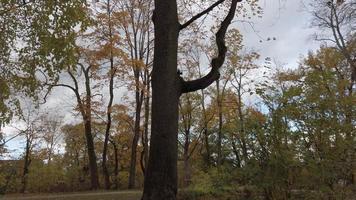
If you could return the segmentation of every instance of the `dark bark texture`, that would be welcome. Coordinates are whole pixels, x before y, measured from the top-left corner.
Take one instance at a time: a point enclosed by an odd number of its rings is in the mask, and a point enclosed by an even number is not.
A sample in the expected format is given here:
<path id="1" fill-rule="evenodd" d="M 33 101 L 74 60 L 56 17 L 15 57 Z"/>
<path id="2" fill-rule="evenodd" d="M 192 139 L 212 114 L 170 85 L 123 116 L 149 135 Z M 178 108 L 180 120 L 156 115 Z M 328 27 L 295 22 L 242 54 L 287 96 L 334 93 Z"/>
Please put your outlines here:
<path id="1" fill-rule="evenodd" d="M 218 48 L 218 56 L 212 60 L 212 70 L 208 75 L 197 80 L 191 81 L 185 81 L 177 74 L 177 52 L 179 31 L 183 28 L 178 21 L 177 6 L 176 0 L 155 0 L 155 10 L 153 16 L 155 36 L 154 61 L 152 75 L 152 117 L 151 138 L 149 158 L 147 169 L 145 175 L 144 190 L 142 200 L 175 200 L 177 192 L 177 159 L 178 155 L 177 146 L 178 124 L 178 110 L 179 98 L 181 94 L 206 88 L 212 83 L 219 78 L 218 70 L 225 60 L 226 48 L 224 40 L 227 29 L 235 14 L 236 4 L 242 0 L 232 0 L 231 6 L 228 15 L 223 21 L 216 35 L 216 41 Z M 191 24 L 190 20 L 182 26 L 184 28 Z M 202 16 L 198 14 L 194 20 Z M 207 13 L 206 9 L 203 13 Z"/>
<path id="2" fill-rule="evenodd" d="M 177 187 L 177 143 L 178 121 L 178 104 L 180 93 L 180 81 L 177 75 L 177 54 L 179 26 L 177 12 L 177 5 L 175 0 L 155 0 L 155 10 L 153 19 L 155 26 L 155 37 L 154 60 L 152 75 L 152 114 L 151 141 L 149 159 L 145 176 L 144 191 L 142 199 L 147 200 L 171 200 L 176 199 Z"/>

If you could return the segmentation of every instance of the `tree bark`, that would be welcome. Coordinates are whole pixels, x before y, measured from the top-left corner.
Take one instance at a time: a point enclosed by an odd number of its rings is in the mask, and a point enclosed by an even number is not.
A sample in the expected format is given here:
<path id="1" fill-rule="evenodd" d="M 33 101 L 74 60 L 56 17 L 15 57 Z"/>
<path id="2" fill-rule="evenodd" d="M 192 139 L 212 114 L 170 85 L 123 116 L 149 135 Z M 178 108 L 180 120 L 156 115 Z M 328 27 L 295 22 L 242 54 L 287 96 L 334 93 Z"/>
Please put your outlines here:
<path id="1" fill-rule="evenodd" d="M 89 73 L 91 66 L 90 66 L 86 69 L 83 68 L 83 71 L 85 78 L 86 97 L 85 102 L 85 115 L 83 116 L 87 146 L 88 152 L 89 164 L 91 179 L 91 189 L 94 190 L 99 189 L 99 182 L 96 158 L 95 148 L 94 141 L 92 133 L 92 118 L 91 114 L 92 110 L 91 103 L 91 97 L 90 78 Z"/>
<path id="2" fill-rule="evenodd" d="M 142 137 L 142 141 L 143 149 L 141 153 L 141 167 L 144 174 L 145 174 L 146 169 L 148 161 L 149 156 L 148 152 L 149 148 L 149 143 L 148 145 L 149 140 L 148 139 L 149 123 L 149 119 L 150 105 L 149 106 L 150 100 L 150 96 L 149 98 L 150 90 L 150 83 L 148 79 L 146 83 L 147 84 L 146 87 L 147 93 L 145 97 L 144 112 L 145 112 L 144 121 L 144 131 Z M 148 73 L 145 75 L 148 76 Z"/>
<path id="3" fill-rule="evenodd" d="M 91 133 L 91 119 L 86 117 L 84 124 L 85 129 L 85 133 L 87 146 L 89 162 L 90 175 L 91 181 L 91 189 L 94 190 L 99 189 L 99 183 L 97 165 L 96 160 L 96 156 L 94 144 L 93 137 Z"/>
<path id="4" fill-rule="evenodd" d="M 114 159 L 115 163 L 114 170 L 114 179 L 113 184 L 114 182 L 114 189 L 118 189 L 119 185 L 119 177 L 118 179 L 119 171 L 119 166 L 118 153 L 118 149 L 116 144 L 114 140 L 113 139 L 109 139 L 109 140 L 113 147 L 114 151 Z"/>
<path id="5" fill-rule="evenodd" d="M 145 108 L 145 113 L 147 113 L 145 117 L 145 123 L 144 140 L 144 157 L 145 169 L 147 166 L 149 155 L 149 146 L 148 142 L 149 144 L 148 130 L 149 132 L 148 127 L 149 114 L 150 110 L 149 105 L 150 101 L 148 96 L 147 98 Z"/>
<path id="6" fill-rule="evenodd" d="M 185 187 L 189 186 L 189 185 L 191 181 L 191 170 L 189 160 L 189 155 L 190 137 L 190 133 L 188 129 L 185 134 L 184 152 L 183 158 L 184 160 L 184 185 Z"/>
<path id="7" fill-rule="evenodd" d="M 206 109 L 205 106 L 205 95 L 203 90 L 201 90 L 202 98 L 201 102 L 203 114 L 203 118 L 204 130 L 203 132 L 204 136 L 204 144 L 206 152 L 205 158 L 205 162 L 208 168 L 209 167 L 211 166 L 211 162 L 210 158 L 211 156 L 209 142 L 208 122 Z"/>
<path id="8" fill-rule="evenodd" d="M 99 188 L 99 182 L 97 165 L 96 160 L 97 160 L 95 150 L 94 139 L 93 139 L 91 123 L 92 123 L 92 118 L 91 114 L 92 110 L 91 100 L 92 96 L 91 97 L 90 78 L 90 70 L 92 66 L 90 65 L 86 67 L 82 64 L 78 63 L 80 69 L 84 75 L 85 79 L 85 98 L 83 101 L 79 91 L 79 86 L 77 78 L 74 75 L 69 67 L 67 68 L 67 72 L 72 80 L 74 84 L 74 86 L 69 85 L 65 84 L 60 84 L 50 85 L 50 87 L 63 87 L 68 88 L 74 92 L 79 110 L 83 120 L 84 128 L 84 133 L 86 140 L 87 148 L 87 152 L 89 160 L 89 165 L 91 181 L 91 190 L 95 190 Z"/>
<path id="9" fill-rule="evenodd" d="M 178 121 L 178 105 L 180 93 L 180 80 L 177 74 L 177 55 L 179 26 L 177 11 L 177 5 L 175 0 L 155 0 L 155 9 L 153 19 L 154 23 L 155 37 L 154 60 L 152 75 L 152 111 L 151 140 L 149 160 L 145 176 L 144 190 L 142 200 L 175 200 L 177 192 L 177 143 Z"/>
<path id="10" fill-rule="evenodd" d="M 133 189 L 135 187 L 136 171 L 137 150 L 138 142 L 140 135 L 140 123 L 141 119 L 142 99 L 143 96 L 142 91 L 139 87 L 139 83 L 137 79 L 136 83 L 136 101 L 135 116 L 134 135 L 132 143 L 131 152 L 130 170 L 129 173 L 129 183 L 128 187 L 129 189 Z M 138 79 L 139 77 L 136 78 Z"/>
<path id="11" fill-rule="evenodd" d="M 224 39 L 227 29 L 235 14 L 236 4 L 241 0 L 232 0 L 231 7 L 227 16 L 222 23 L 217 35 L 216 41 L 218 46 L 219 55 L 212 60 L 212 71 L 213 76 L 204 77 L 198 80 L 185 82 L 177 73 L 177 54 L 179 30 L 181 30 L 181 26 L 178 21 L 177 6 L 176 0 L 155 0 L 155 10 L 153 16 L 155 35 L 154 59 L 152 75 L 152 113 L 151 138 L 150 155 L 145 177 L 144 188 L 142 200 L 176 200 L 177 188 L 177 168 L 178 146 L 177 140 L 178 130 L 178 110 L 179 98 L 182 93 L 194 91 L 208 87 L 213 82 L 217 79 L 218 68 L 223 64 L 225 58 L 226 50 Z"/>
<path id="12" fill-rule="evenodd" d="M 218 137 L 217 146 L 217 167 L 220 168 L 220 165 L 221 167 L 223 161 L 222 156 L 222 127 L 223 123 L 222 114 L 222 98 L 223 98 L 221 93 L 220 88 L 219 80 L 216 81 L 217 94 L 217 98 L 218 116 L 218 122 L 219 120 L 218 127 L 218 132 L 217 139 Z"/>
<path id="13" fill-rule="evenodd" d="M 107 108 L 107 118 L 105 135 L 104 142 L 103 153 L 102 158 L 103 156 L 102 165 L 105 184 L 105 188 L 109 190 L 111 185 L 110 181 L 110 177 L 106 162 L 107 160 L 107 155 L 108 143 L 110 135 L 110 130 L 112 122 L 112 118 L 111 113 L 114 95 L 113 91 L 114 77 L 115 73 L 113 59 L 112 57 L 110 60 L 111 69 L 110 67 L 110 75 L 109 92 L 110 96 L 109 101 Z"/>
<path id="14" fill-rule="evenodd" d="M 85 84 L 86 94 L 84 104 L 82 101 L 80 97 L 78 85 L 77 81 L 71 72 L 68 69 L 68 72 L 72 78 L 75 84 L 75 88 L 71 90 L 75 92 L 77 100 L 78 105 L 83 119 L 85 136 L 86 140 L 87 148 L 87 152 L 89 160 L 89 166 L 91 182 L 91 190 L 95 190 L 99 188 L 99 182 L 97 166 L 96 160 L 96 156 L 94 142 L 92 134 L 92 128 L 91 124 L 92 120 L 91 113 L 91 97 L 90 80 L 89 71 L 91 67 L 85 68 L 81 64 L 81 69 L 85 77 Z"/>
<path id="15" fill-rule="evenodd" d="M 237 91 L 238 95 L 238 110 L 239 122 L 240 136 L 242 145 L 242 149 L 243 157 L 245 163 L 245 165 L 248 159 L 248 156 L 246 140 L 244 124 L 244 117 L 242 109 L 242 79 L 241 70 L 240 72 Z"/>
<path id="16" fill-rule="evenodd" d="M 23 172 L 22 181 L 21 179 L 22 184 L 21 193 L 25 193 L 27 189 L 27 182 L 28 178 L 29 168 L 31 161 L 30 155 L 31 151 L 31 142 L 29 137 L 32 137 L 30 136 L 26 136 L 27 138 L 25 150 L 25 154 L 24 163 Z"/>
<path id="17" fill-rule="evenodd" d="M 112 8 L 110 0 L 108 0 L 107 3 L 106 8 L 107 6 L 107 12 L 109 23 L 108 23 L 110 47 L 110 59 L 109 57 L 110 65 L 110 69 L 109 73 L 110 77 L 109 82 L 109 101 L 107 107 L 107 118 L 105 134 L 104 141 L 102 157 L 102 167 L 104 178 L 105 189 L 110 189 L 111 185 L 110 180 L 110 176 L 109 172 L 107 168 L 107 158 L 108 144 L 110 136 L 110 131 L 112 123 L 112 118 L 111 114 L 112 110 L 112 106 L 114 97 L 114 78 L 116 74 L 116 70 L 114 64 L 114 55 L 113 50 L 114 46 L 113 41 L 113 31 L 111 19 L 112 12 Z"/>

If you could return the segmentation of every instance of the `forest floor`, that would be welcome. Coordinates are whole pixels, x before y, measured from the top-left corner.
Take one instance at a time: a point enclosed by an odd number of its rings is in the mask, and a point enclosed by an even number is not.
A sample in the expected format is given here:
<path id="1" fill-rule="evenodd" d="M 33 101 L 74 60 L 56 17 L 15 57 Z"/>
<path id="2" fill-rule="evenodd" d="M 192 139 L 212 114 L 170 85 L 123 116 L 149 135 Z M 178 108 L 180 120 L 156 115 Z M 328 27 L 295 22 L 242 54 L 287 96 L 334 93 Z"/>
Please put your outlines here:
<path id="1" fill-rule="evenodd" d="M 0 196 L 0 200 L 54 200 L 115 200 L 139 200 L 141 196 L 142 192 L 140 191 L 103 191 L 101 192 L 93 192 L 73 193 L 67 194 L 63 193 L 59 194 L 42 194 L 36 195 L 38 194 L 18 195 L 10 195 Z"/>

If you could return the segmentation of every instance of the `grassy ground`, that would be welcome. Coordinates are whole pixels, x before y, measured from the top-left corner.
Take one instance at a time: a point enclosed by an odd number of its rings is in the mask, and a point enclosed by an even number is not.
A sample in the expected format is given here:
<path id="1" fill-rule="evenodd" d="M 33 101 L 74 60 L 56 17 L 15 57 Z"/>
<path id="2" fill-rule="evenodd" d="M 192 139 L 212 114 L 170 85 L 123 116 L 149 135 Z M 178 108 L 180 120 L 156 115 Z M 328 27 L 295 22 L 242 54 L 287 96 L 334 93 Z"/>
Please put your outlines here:
<path id="1" fill-rule="evenodd" d="M 120 191 L 110 192 L 105 191 L 101 192 L 85 192 L 81 193 L 61 194 L 55 194 L 27 195 L 10 195 L 0 196 L 0 200 L 54 200 L 139 200 L 141 196 L 142 192 L 140 191 Z"/>

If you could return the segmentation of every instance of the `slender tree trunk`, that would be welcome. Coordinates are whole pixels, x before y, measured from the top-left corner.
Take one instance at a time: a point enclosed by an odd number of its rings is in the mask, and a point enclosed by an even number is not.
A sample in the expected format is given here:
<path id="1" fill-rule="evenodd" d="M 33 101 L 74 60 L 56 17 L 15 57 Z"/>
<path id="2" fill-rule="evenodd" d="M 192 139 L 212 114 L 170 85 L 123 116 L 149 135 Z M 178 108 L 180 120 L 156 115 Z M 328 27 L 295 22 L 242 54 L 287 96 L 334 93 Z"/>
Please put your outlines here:
<path id="1" fill-rule="evenodd" d="M 53 138 L 52 138 L 49 150 L 48 155 L 48 161 L 47 166 L 50 166 L 51 164 L 52 159 L 53 149 L 54 143 Z"/>
<path id="2" fill-rule="evenodd" d="M 210 167 L 211 163 L 210 157 L 211 157 L 209 142 L 208 124 L 208 120 L 206 115 L 205 102 L 205 95 L 203 90 L 201 90 L 202 96 L 202 102 L 201 102 L 203 114 L 204 126 L 204 142 L 206 153 L 205 158 L 205 162 L 208 167 Z"/>
<path id="3" fill-rule="evenodd" d="M 143 146 L 141 166 L 143 172 L 145 175 L 145 171 L 147 166 L 149 155 L 149 143 L 148 145 L 149 139 L 148 140 L 149 123 L 150 105 L 150 83 L 148 79 L 148 72 L 147 70 L 146 77 L 146 89 L 147 95 L 146 93 L 144 108 L 145 112 L 144 121 L 144 130 L 142 140 Z"/>
<path id="4" fill-rule="evenodd" d="M 82 110 L 82 113 L 84 124 L 86 141 L 87 145 L 88 154 L 89 162 L 89 166 L 91 181 L 91 189 L 94 190 L 99 189 L 99 182 L 97 164 L 97 157 L 96 157 L 94 141 L 92 133 L 92 129 L 91 102 L 91 98 L 90 79 L 89 74 L 90 66 L 86 69 L 83 68 L 83 72 L 85 76 L 86 97 L 85 101 L 84 110 Z M 80 105 L 82 105 L 81 102 Z"/>
<path id="5" fill-rule="evenodd" d="M 141 84 L 146 84 L 144 79 L 142 76 L 142 66 L 136 62 L 138 61 L 144 61 L 145 56 L 146 54 L 146 68 L 148 64 L 149 54 L 149 47 L 150 43 L 149 39 L 150 23 L 150 17 L 149 19 L 151 4 L 152 0 L 148 1 L 130 1 L 123 4 L 124 9 L 128 10 L 129 20 L 125 26 L 125 34 L 129 45 L 132 62 L 132 69 L 134 74 L 135 82 L 135 99 L 136 103 L 135 108 L 135 115 L 134 135 L 131 147 L 130 167 L 129 174 L 129 179 L 128 188 L 134 188 L 135 186 L 136 173 L 137 153 L 137 147 L 141 132 L 141 114 L 142 106 L 144 99 L 144 90 L 146 89 L 141 87 Z M 144 73 L 149 72 L 145 69 Z M 141 165 L 142 170 L 144 168 L 142 164 Z M 141 163 L 143 158 L 140 158 Z"/>
<path id="6" fill-rule="evenodd" d="M 190 142 L 189 138 L 190 133 L 187 131 L 186 130 L 185 136 L 184 151 L 183 155 L 184 163 L 184 185 L 185 187 L 189 186 L 191 179 L 191 172 L 189 160 L 189 150 Z"/>
<path id="7" fill-rule="evenodd" d="M 31 162 L 30 153 L 31 145 L 29 139 L 28 138 L 26 142 L 25 152 L 24 165 L 23 169 L 22 184 L 21 193 L 25 193 L 27 189 L 27 182 L 28 178 L 29 168 Z"/>
<path id="8" fill-rule="evenodd" d="M 110 189 L 110 177 L 109 172 L 107 168 L 107 162 L 106 164 L 107 158 L 108 142 L 110 133 L 111 119 L 111 114 L 109 113 L 107 113 L 108 120 L 106 129 L 104 143 L 102 159 L 102 168 L 104 177 L 105 189 Z M 112 107 L 108 108 L 109 109 Z"/>
<path id="9" fill-rule="evenodd" d="M 237 165 L 240 169 L 241 167 L 241 161 L 240 157 L 236 144 L 234 140 L 236 139 L 233 137 L 232 138 L 232 143 L 231 141 L 232 145 L 233 151 L 235 155 L 237 161 Z"/>
<path id="10" fill-rule="evenodd" d="M 209 143 L 209 138 L 207 126 L 205 126 L 204 131 L 204 143 L 206 151 L 205 161 L 208 167 L 210 167 L 211 163 L 210 156 L 211 156 Z"/>
<path id="11" fill-rule="evenodd" d="M 142 103 L 142 96 L 140 93 L 139 83 L 137 79 L 136 84 L 136 101 L 135 118 L 134 133 L 134 137 L 132 142 L 131 155 L 130 167 L 129 178 L 129 183 L 128 187 L 129 189 L 133 189 L 135 187 L 136 171 L 137 150 L 138 142 L 140 135 L 140 127 Z"/>
<path id="12" fill-rule="evenodd" d="M 98 189 L 99 187 L 99 183 L 97 166 L 95 149 L 94 144 L 93 137 L 91 133 L 91 120 L 86 119 L 84 123 L 86 140 L 88 153 L 89 162 L 89 166 L 91 182 L 91 189 L 94 190 Z"/>
<path id="13" fill-rule="evenodd" d="M 112 116 L 111 116 L 113 100 L 114 98 L 114 94 L 113 90 L 114 86 L 114 75 L 115 77 L 114 61 L 113 56 L 111 56 L 110 63 L 110 71 L 109 92 L 110 96 L 109 101 L 107 108 L 107 118 L 105 135 L 104 142 L 103 153 L 102 158 L 103 156 L 102 164 L 104 179 L 105 183 L 105 187 L 106 189 L 110 189 L 111 184 L 110 181 L 110 177 L 109 172 L 107 168 L 107 162 L 106 164 L 107 159 L 107 155 L 108 143 L 110 135 L 110 130 L 112 122 Z"/>
<path id="14" fill-rule="evenodd" d="M 89 160 L 89 166 L 91 182 L 91 189 L 95 190 L 99 188 L 99 181 L 97 165 L 97 159 L 95 151 L 94 139 L 92 133 L 92 129 L 91 125 L 92 121 L 91 111 L 92 113 L 91 101 L 92 95 L 91 97 L 90 76 L 90 70 L 92 66 L 84 67 L 84 65 L 78 63 L 80 69 L 84 75 L 85 79 L 85 99 L 82 99 L 81 95 L 79 91 L 79 84 L 77 79 L 68 66 L 67 71 L 73 82 L 74 86 L 64 84 L 52 85 L 55 86 L 60 86 L 65 87 L 70 89 L 74 92 L 79 110 L 83 120 L 84 128 L 84 134 L 85 136 L 87 149 L 86 149 Z M 85 155 L 84 158 L 85 160 Z"/>
<path id="15" fill-rule="evenodd" d="M 104 177 L 105 189 L 110 189 L 110 177 L 109 172 L 107 168 L 107 162 L 106 164 L 107 158 L 107 154 L 108 144 L 107 139 L 108 141 L 107 137 L 109 137 L 108 130 L 105 135 L 104 143 L 103 152 L 102 168 Z"/>
<path id="16" fill-rule="evenodd" d="M 242 93 L 241 95 L 242 77 L 240 72 L 238 91 L 238 110 L 239 120 L 240 136 L 242 144 L 242 150 L 244 162 L 246 163 L 248 159 L 247 147 L 246 140 L 244 124 L 244 118 L 242 110 Z"/>
<path id="17" fill-rule="evenodd" d="M 103 150 L 102 159 L 102 167 L 104 178 L 105 189 L 110 189 L 111 185 L 110 180 L 110 176 L 109 172 L 107 168 L 107 158 L 108 144 L 110 135 L 110 131 L 112 122 L 112 118 L 111 114 L 112 110 L 112 106 L 114 97 L 114 79 L 116 72 L 116 70 L 114 66 L 114 59 L 113 50 L 114 46 L 113 41 L 113 31 L 111 19 L 112 11 L 111 1 L 107 0 L 106 6 L 107 8 L 107 13 L 109 22 L 108 24 L 110 44 L 110 69 L 109 73 L 110 77 L 109 82 L 109 101 L 107 107 L 107 118 L 105 134 Z"/>
<path id="18" fill-rule="evenodd" d="M 218 148 L 217 153 L 217 165 L 219 168 L 222 164 L 222 128 L 223 121 L 222 116 L 222 93 L 221 95 L 220 89 L 219 80 L 216 81 L 217 93 L 217 97 L 218 115 L 219 122 L 218 125 L 218 139 L 217 144 Z"/>
<path id="19" fill-rule="evenodd" d="M 119 166 L 118 153 L 118 149 L 116 144 L 114 140 L 112 139 L 110 139 L 110 143 L 112 144 L 114 151 L 114 159 L 115 163 L 114 170 L 114 189 L 118 189 L 119 185 L 119 176 L 118 178 L 119 172 Z"/>

